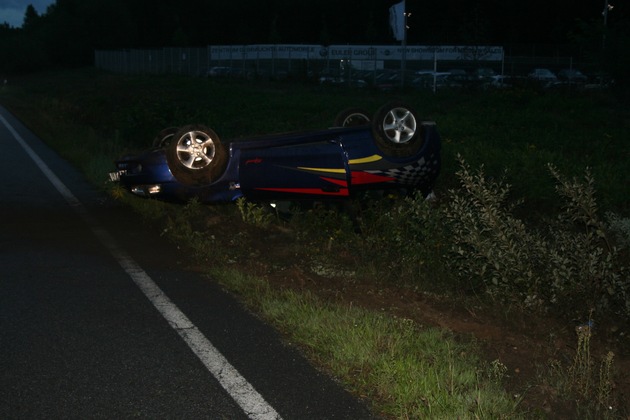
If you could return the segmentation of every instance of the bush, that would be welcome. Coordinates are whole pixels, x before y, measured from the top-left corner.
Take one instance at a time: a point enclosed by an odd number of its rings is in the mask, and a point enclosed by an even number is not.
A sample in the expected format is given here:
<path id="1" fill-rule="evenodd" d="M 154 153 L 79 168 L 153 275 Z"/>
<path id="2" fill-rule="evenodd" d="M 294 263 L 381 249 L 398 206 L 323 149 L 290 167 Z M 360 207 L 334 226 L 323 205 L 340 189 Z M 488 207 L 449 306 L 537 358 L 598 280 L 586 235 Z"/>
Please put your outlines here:
<path id="1" fill-rule="evenodd" d="M 360 213 L 357 222 L 360 233 L 357 244 L 363 267 L 370 268 L 382 278 L 408 285 L 412 283 L 416 286 L 423 282 L 423 287 L 435 284 L 435 278 L 443 271 L 440 266 L 441 245 L 444 235 L 440 219 L 441 215 L 433 203 L 419 194 L 400 199 L 392 196 L 366 202 L 365 207 Z"/>
<path id="2" fill-rule="evenodd" d="M 583 181 L 566 179 L 550 164 L 549 169 L 557 183 L 556 190 L 564 202 L 563 212 L 556 219 L 541 221 L 534 226 L 528 226 L 512 214 L 516 205 L 508 202 L 510 185 L 501 180 L 494 180 L 485 176 L 482 168 L 473 172 L 460 156 L 459 160 L 461 168 L 457 173 L 462 188 L 449 191 L 450 199 L 444 210 L 451 242 L 448 263 L 465 287 L 483 291 L 498 300 L 517 303 L 525 307 L 546 310 L 555 307 L 569 313 L 583 313 L 585 308 L 597 309 L 608 314 L 630 315 L 630 297 L 628 293 L 628 272 L 620 252 L 609 240 L 610 228 L 599 218 L 595 195 L 594 180 L 587 168 Z"/>

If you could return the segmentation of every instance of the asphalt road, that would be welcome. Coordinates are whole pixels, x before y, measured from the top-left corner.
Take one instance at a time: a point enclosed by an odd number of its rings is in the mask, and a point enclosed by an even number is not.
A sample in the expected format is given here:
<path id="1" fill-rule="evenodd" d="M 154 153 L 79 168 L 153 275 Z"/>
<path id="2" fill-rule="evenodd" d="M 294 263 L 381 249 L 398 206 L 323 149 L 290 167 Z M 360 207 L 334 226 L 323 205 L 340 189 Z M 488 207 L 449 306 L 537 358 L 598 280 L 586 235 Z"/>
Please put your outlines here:
<path id="1" fill-rule="evenodd" d="M 0 109 L 0 418 L 13 419 L 50 418 L 114 418 L 275 419 L 366 419 L 372 417 L 364 405 L 343 390 L 334 380 L 312 368 L 296 350 L 282 341 L 275 331 L 248 312 L 204 275 L 186 270 L 188 256 L 131 212 L 91 187 L 78 172 L 46 146 L 1 106 Z"/>

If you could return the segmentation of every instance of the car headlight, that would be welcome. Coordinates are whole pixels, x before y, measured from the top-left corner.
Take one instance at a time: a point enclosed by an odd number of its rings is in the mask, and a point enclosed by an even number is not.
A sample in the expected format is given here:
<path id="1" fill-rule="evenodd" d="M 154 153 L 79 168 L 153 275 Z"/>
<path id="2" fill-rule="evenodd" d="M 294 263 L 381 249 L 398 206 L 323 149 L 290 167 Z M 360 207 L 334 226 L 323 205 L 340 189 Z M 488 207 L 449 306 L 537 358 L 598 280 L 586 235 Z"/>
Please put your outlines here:
<path id="1" fill-rule="evenodd" d="M 157 194 L 161 192 L 161 185 L 157 184 L 152 185 L 138 185 L 130 187 L 131 192 L 142 197 L 149 197 Z"/>

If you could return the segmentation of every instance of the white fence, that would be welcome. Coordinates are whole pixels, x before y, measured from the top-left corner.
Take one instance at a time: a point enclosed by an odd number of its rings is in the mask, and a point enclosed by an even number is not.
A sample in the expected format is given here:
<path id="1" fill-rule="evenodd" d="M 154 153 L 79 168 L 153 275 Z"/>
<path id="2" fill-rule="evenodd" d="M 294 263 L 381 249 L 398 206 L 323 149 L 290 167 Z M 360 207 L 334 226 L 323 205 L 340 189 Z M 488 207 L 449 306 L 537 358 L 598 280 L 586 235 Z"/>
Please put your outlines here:
<path id="1" fill-rule="evenodd" d="M 491 67 L 499 73 L 502 69 L 504 57 L 503 48 L 495 46 L 405 46 L 339 45 L 324 46 L 318 45 L 290 45 L 262 44 L 250 45 L 211 46 L 203 48 L 167 48 L 147 50 L 128 49 L 124 50 L 100 50 L 95 52 L 95 64 L 97 68 L 124 73 L 170 73 L 202 76 L 216 74 L 234 77 L 283 79 L 288 78 L 338 81 L 343 80 L 349 82 L 363 80 L 374 82 L 377 78 L 392 79 L 398 72 L 398 79 L 403 80 L 401 68 L 411 75 L 418 71 L 436 71 L 440 68 L 457 67 L 471 69 L 482 67 Z"/>
<path id="2" fill-rule="evenodd" d="M 173 74 L 226 77 L 250 80 L 298 80 L 349 86 L 364 86 L 369 85 L 381 87 L 411 86 L 419 88 L 466 86 L 489 82 L 488 75 L 501 75 L 506 77 L 495 78 L 502 83 L 509 78 L 515 83 L 522 83 L 526 75 L 535 67 L 555 69 L 572 68 L 576 65 L 571 57 L 511 56 L 506 58 L 503 47 L 493 46 L 414 46 L 342 45 L 260 44 L 256 45 L 236 45 L 210 46 L 199 48 L 182 48 L 103 50 L 95 51 L 95 67 L 109 71 L 130 74 Z"/>

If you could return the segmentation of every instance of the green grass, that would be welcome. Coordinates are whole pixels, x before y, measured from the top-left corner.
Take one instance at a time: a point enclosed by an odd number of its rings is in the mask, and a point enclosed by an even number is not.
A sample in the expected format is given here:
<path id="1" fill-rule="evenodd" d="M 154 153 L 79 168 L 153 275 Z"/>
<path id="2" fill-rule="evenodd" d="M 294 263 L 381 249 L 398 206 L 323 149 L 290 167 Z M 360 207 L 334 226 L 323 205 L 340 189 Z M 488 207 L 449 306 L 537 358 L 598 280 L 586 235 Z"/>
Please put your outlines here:
<path id="1" fill-rule="evenodd" d="M 449 331 L 433 328 L 421 328 L 412 321 L 333 302 L 326 302 L 309 293 L 299 293 L 290 290 L 280 291 L 270 288 L 264 280 L 248 277 L 232 270 L 213 270 L 212 275 L 255 307 L 269 320 L 288 334 L 291 340 L 298 343 L 321 366 L 342 380 L 349 389 L 372 402 L 374 409 L 392 418 L 520 418 L 517 408 L 518 400 L 512 400 L 501 387 L 501 377 L 492 377 L 492 369 L 477 358 L 473 344 L 459 344 Z"/>
<path id="2" fill-rule="evenodd" d="M 113 188 L 112 195 L 121 198 L 162 227 L 166 235 L 195 249 L 201 258 L 213 261 L 214 275 L 298 343 L 320 365 L 342 379 L 348 388 L 372 401 L 376 411 L 395 418 L 518 418 L 517 402 L 501 390 L 500 360 L 488 367 L 480 358 L 474 345 L 462 343 L 446 331 L 423 328 L 407 320 L 323 300 L 311 294 L 271 288 L 265 280 L 226 269 L 233 261 L 243 265 L 250 259 L 249 236 L 266 234 L 268 223 L 275 224 L 266 213 L 244 201 L 240 206 L 201 206 L 195 201 L 183 207 L 132 198 Z M 0 93 L 0 100 L 34 131 L 82 170 L 95 185 L 110 188 L 104 181 L 114 159 L 122 153 L 147 147 L 161 128 L 201 122 L 216 131 L 224 140 L 258 134 L 328 127 L 340 109 L 360 106 L 372 112 L 392 98 L 391 94 L 367 90 L 341 90 L 309 85 L 231 83 L 202 79 L 160 76 L 121 76 L 84 70 L 69 72 L 47 73 L 12 80 Z M 457 154 L 474 168 L 483 167 L 484 180 L 491 184 L 506 174 L 505 182 L 511 184 L 509 198 L 523 198 L 525 203 L 517 208 L 514 220 L 536 220 L 536 215 L 551 218 L 562 204 L 546 164 L 551 163 L 564 175 L 581 177 L 588 166 L 594 179 L 598 203 L 603 211 L 615 213 L 619 232 L 628 232 L 629 112 L 613 94 L 549 93 L 521 91 L 499 92 L 448 92 L 434 94 L 426 92 L 399 92 L 394 95 L 413 105 L 424 118 L 436 120 L 443 139 L 443 170 L 435 190 L 442 200 L 459 187 Z M 373 199 L 361 211 L 359 220 L 351 221 L 347 215 L 327 208 L 298 212 L 288 226 L 294 233 L 286 245 L 299 261 L 318 271 L 340 275 L 346 287 L 352 287 L 353 278 L 371 278 L 377 283 L 457 295 L 463 287 L 443 259 L 452 243 L 441 212 L 422 200 L 393 201 Z M 258 226 L 259 232 L 238 231 L 238 239 L 222 237 L 197 220 L 216 215 Z"/>
<path id="3" fill-rule="evenodd" d="M 367 90 L 345 90 L 303 85 L 237 83 L 199 78 L 156 76 L 121 76 L 104 74 L 91 70 L 71 72 L 47 73 L 41 77 L 15 78 L 2 92 L 2 101 L 17 111 L 26 103 L 37 106 L 40 114 L 36 116 L 23 115 L 33 128 L 62 149 L 81 150 L 66 142 L 82 143 L 85 136 L 97 137 L 102 144 L 98 152 L 113 160 L 122 150 L 144 148 L 161 128 L 200 122 L 211 127 L 224 140 L 267 133 L 327 127 L 342 108 L 361 106 L 371 113 L 392 98 L 392 94 Z M 628 164 L 630 157 L 627 134 L 630 129 L 630 112 L 613 95 L 598 93 L 545 93 L 529 91 L 483 92 L 415 92 L 393 93 L 411 104 L 423 118 L 436 120 L 443 139 L 444 168 L 437 190 L 451 187 L 455 184 L 456 154 L 460 154 L 474 167 L 483 163 L 489 176 L 498 176 L 506 168 L 516 190 L 535 208 L 553 206 L 553 188 L 545 168 L 551 162 L 568 175 L 580 175 L 587 166 L 592 168 L 603 209 L 626 214 L 630 208 Z M 83 166 L 90 159 L 83 156 L 69 156 Z"/>

